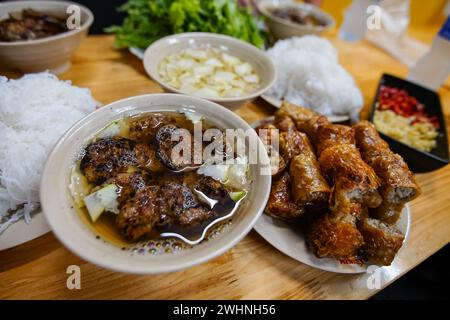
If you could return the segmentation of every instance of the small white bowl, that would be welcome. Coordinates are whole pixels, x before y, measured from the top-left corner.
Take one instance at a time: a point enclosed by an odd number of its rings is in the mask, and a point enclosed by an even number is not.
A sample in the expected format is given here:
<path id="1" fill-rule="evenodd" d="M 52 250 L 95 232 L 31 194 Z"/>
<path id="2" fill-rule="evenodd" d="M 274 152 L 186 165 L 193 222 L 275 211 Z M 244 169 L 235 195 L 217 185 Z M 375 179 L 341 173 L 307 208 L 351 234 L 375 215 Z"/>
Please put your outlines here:
<path id="1" fill-rule="evenodd" d="M 42 209 L 53 232 L 64 245 L 82 258 L 99 266 L 117 271 L 141 274 L 151 274 L 167 272 L 183 269 L 202 263 L 226 252 L 245 236 L 252 228 L 263 211 L 270 192 L 271 176 L 260 174 L 261 168 L 269 165 L 267 154 L 255 131 L 242 119 L 231 111 L 219 105 L 200 98 L 174 94 L 150 94 L 130 98 L 111 103 L 91 113 L 71 127 L 58 142 L 49 156 L 43 172 L 40 188 L 40 197 Z M 100 130 L 112 122 L 128 115 L 133 115 L 145 112 L 180 111 L 187 106 L 219 128 L 235 128 L 250 129 L 250 137 L 258 140 L 258 164 L 250 164 L 250 176 L 252 183 L 248 194 L 234 215 L 231 225 L 217 237 L 175 254 L 143 255 L 130 253 L 113 244 L 99 240 L 89 226 L 83 222 L 74 208 L 69 197 L 70 167 L 86 143 Z"/>
<path id="2" fill-rule="evenodd" d="M 335 19 L 327 13 L 316 6 L 304 3 L 288 3 L 276 0 L 269 0 L 267 1 L 263 1 L 258 4 L 258 9 L 266 18 L 267 24 L 271 34 L 277 39 L 282 39 L 307 35 L 319 35 L 335 26 Z M 317 19 L 324 22 L 325 26 L 318 26 L 304 25 L 284 19 L 274 15 L 269 11 L 278 8 L 294 8 L 309 13 Z"/>
<path id="3" fill-rule="evenodd" d="M 54 74 L 58 74 L 67 70 L 71 64 L 71 58 L 81 41 L 86 35 L 94 19 L 91 11 L 84 6 L 73 2 L 59 1 L 12 1 L 0 3 L 0 20 L 6 18 L 10 12 L 17 12 L 29 8 L 62 17 L 70 15 L 66 12 L 69 6 L 75 5 L 80 8 L 81 18 L 81 24 L 79 29 L 70 30 L 60 34 L 40 39 L 25 41 L 4 42 L 0 41 L 0 63 L 12 69 L 18 69 L 23 72 L 38 72 L 48 70 Z"/>
<path id="4" fill-rule="evenodd" d="M 169 55 L 180 51 L 187 48 L 208 47 L 217 48 L 229 53 L 251 64 L 255 69 L 261 80 L 261 86 L 255 91 L 242 97 L 230 98 L 218 98 L 202 97 L 232 109 L 238 108 L 248 101 L 253 100 L 261 95 L 271 87 L 276 79 L 276 70 L 271 60 L 267 57 L 265 53 L 249 43 L 227 36 L 219 34 L 195 32 L 197 33 L 184 33 L 168 36 L 157 41 L 152 44 L 146 49 L 143 60 L 145 69 L 149 76 L 160 85 L 168 92 L 187 94 L 164 83 L 159 75 L 158 68 L 163 59 Z"/>

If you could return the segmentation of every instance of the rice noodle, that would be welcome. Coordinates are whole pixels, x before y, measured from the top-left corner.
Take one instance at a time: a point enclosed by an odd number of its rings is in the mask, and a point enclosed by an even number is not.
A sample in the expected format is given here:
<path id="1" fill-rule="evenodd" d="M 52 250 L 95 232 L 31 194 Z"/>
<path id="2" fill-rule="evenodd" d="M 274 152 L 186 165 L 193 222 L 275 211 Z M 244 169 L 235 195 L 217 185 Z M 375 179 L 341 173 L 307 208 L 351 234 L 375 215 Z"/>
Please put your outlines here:
<path id="1" fill-rule="evenodd" d="M 357 115 L 363 104 L 362 94 L 349 73 L 339 64 L 337 51 L 328 40 L 315 36 L 308 36 L 291 38 L 278 41 L 274 46 L 267 51 L 268 56 L 273 62 L 277 70 L 277 79 L 275 83 L 266 93 L 270 97 L 280 100 L 286 100 L 294 104 L 308 108 L 324 115 Z"/>
<path id="2" fill-rule="evenodd" d="M 55 75 L 45 72 L 44 73 L 28 74 L 17 80 L 9 80 L 4 77 L 0 77 L 0 217 L 0 234 L 13 223 L 22 218 L 27 222 L 31 222 L 31 213 L 39 207 L 39 186 L 42 170 L 47 157 L 53 146 L 61 135 L 74 123 L 88 113 L 95 109 L 96 103 L 92 97 L 89 89 L 74 87 L 69 81 L 60 81 Z"/>

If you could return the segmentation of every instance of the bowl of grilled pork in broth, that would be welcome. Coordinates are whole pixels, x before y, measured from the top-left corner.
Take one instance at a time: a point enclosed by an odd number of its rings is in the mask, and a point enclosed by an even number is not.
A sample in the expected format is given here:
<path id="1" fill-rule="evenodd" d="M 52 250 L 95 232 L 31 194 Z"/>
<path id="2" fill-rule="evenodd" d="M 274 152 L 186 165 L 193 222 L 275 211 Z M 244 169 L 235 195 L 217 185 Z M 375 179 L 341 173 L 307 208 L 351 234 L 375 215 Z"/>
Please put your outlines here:
<path id="1" fill-rule="evenodd" d="M 262 173 L 270 166 L 264 147 L 253 129 L 241 118 L 224 107 L 200 98 L 171 94 L 150 94 L 117 101 L 101 108 L 78 122 L 61 138 L 48 158 L 41 181 L 41 200 L 43 211 L 52 230 L 65 246 L 84 259 L 100 266 L 117 271 L 142 274 L 167 272 L 187 268 L 206 261 L 227 251 L 249 232 L 262 212 L 270 191 L 271 177 Z M 228 129 L 239 129 L 240 134 L 232 135 Z"/>
<path id="2" fill-rule="evenodd" d="M 17 69 L 23 72 L 38 72 L 48 70 L 55 74 L 61 74 L 70 68 L 72 56 L 87 33 L 94 20 L 94 16 L 88 8 L 74 2 L 64 1 L 7 1 L 0 4 L 0 63 L 5 65 L 9 68 Z"/>

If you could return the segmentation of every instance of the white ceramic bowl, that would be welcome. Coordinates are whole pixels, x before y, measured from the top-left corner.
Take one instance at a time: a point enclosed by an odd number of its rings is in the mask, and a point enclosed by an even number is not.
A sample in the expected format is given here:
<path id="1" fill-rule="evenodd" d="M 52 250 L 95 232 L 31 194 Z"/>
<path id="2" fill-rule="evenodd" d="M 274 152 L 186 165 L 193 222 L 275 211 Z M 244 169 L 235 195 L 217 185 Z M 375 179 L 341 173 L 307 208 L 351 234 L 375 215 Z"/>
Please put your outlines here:
<path id="1" fill-rule="evenodd" d="M 174 94 L 151 94 L 133 97 L 115 102 L 98 109 L 81 120 L 65 133 L 55 146 L 49 157 L 44 169 L 41 182 L 40 196 L 42 208 L 48 222 L 54 233 L 65 246 L 85 260 L 106 268 L 122 272 L 137 273 L 141 274 L 169 272 L 189 267 L 204 262 L 224 253 L 237 243 L 249 232 L 260 216 L 268 199 L 271 185 L 271 176 L 259 174 L 261 167 L 270 163 L 261 141 L 258 138 L 258 164 L 250 165 L 250 175 L 252 182 L 249 193 L 233 217 L 230 227 L 215 238 L 175 254 L 149 255 L 133 254 L 114 245 L 97 239 L 93 231 L 83 222 L 73 207 L 69 197 L 68 188 L 70 177 L 70 167 L 79 152 L 93 135 L 108 124 L 127 115 L 155 111 L 179 111 L 187 105 L 219 128 L 236 128 L 251 129 L 251 136 L 255 139 L 256 133 L 247 123 L 234 113 L 219 105 L 200 98 Z"/>
<path id="2" fill-rule="evenodd" d="M 232 98 L 204 98 L 220 104 L 229 108 L 234 109 L 238 108 L 248 101 L 250 101 L 261 95 L 272 86 L 276 78 L 276 71 L 272 62 L 263 51 L 248 43 L 235 38 L 219 34 L 211 33 L 202 33 L 184 33 L 168 36 L 157 41 L 152 44 L 146 49 L 143 60 L 145 69 L 151 78 L 163 87 L 168 92 L 182 93 L 187 94 L 164 83 L 159 75 L 158 69 L 159 65 L 166 56 L 180 51 L 187 48 L 198 47 L 209 47 L 218 48 L 227 52 L 241 59 L 250 63 L 255 69 L 261 79 L 261 86 L 255 91 L 242 97 Z"/>
<path id="3" fill-rule="evenodd" d="M 66 12 L 69 5 L 77 5 L 80 9 L 81 19 L 80 28 L 72 30 L 59 34 L 41 39 L 26 41 L 4 42 L 0 42 L 0 63 L 12 69 L 18 69 L 23 72 L 36 72 L 48 70 L 55 74 L 61 73 L 67 70 L 70 66 L 71 57 L 79 45 L 81 41 L 86 35 L 94 19 L 91 11 L 87 8 L 77 3 L 62 1 L 12 1 L 0 3 L 0 20 L 6 18 L 10 12 L 17 12 L 23 9 L 29 8 L 63 17 L 69 16 Z"/>
<path id="4" fill-rule="evenodd" d="M 335 19 L 327 13 L 316 6 L 304 3 L 292 3 L 275 0 L 267 0 L 259 3 L 258 6 L 259 11 L 266 17 L 267 24 L 271 34 L 277 39 L 281 39 L 307 35 L 319 35 L 335 26 Z M 283 19 L 272 14 L 272 13 L 269 11 L 276 8 L 295 8 L 302 11 L 307 12 L 319 20 L 326 24 L 323 26 L 316 26 L 304 25 L 292 22 L 286 19 Z"/>

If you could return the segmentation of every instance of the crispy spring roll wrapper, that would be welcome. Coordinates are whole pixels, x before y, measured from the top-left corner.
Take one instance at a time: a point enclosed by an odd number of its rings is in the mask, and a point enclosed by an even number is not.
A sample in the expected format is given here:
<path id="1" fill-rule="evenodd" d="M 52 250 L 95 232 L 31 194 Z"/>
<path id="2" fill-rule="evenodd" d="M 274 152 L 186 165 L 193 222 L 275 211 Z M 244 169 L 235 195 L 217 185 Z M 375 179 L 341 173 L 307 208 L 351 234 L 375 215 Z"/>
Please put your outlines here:
<path id="1" fill-rule="evenodd" d="M 309 109 L 301 107 L 297 105 L 295 105 L 286 101 L 283 101 L 281 106 L 275 113 L 275 120 L 286 117 L 290 117 L 295 123 L 299 122 L 302 123 L 308 121 L 317 115 L 315 112 Z"/>
<path id="2" fill-rule="evenodd" d="M 414 176 L 401 156 L 392 152 L 389 148 L 388 144 L 380 137 L 375 127 L 370 123 L 366 121 L 362 121 L 354 126 L 355 131 L 356 143 L 361 152 L 363 158 L 368 164 L 372 166 L 376 173 L 381 178 L 382 182 L 380 192 L 384 200 L 389 203 L 405 203 L 414 199 L 421 193 L 420 189 L 415 180 Z"/>
<path id="3" fill-rule="evenodd" d="M 321 126 L 317 129 L 316 146 L 317 154 L 320 155 L 324 150 L 337 144 L 346 144 L 355 145 L 355 138 L 354 131 L 351 127 L 343 125 L 328 124 Z"/>
<path id="4" fill-rule="evenodd" d="M 387 266 L 391 264 L 397 253 L 403 244 L 404 236 L 400 231 L 393 227 L 388 225 L 377 219 L 368 218 L 362 220 L 358 225 L 360 232 L 364 239 L 364 244 L 363 249 L 366 257 L 370 262 L 378 265 Z"/>
<path id="5" fill-rule="evenodd" d="M 297 146 L 301 146 L 301 152 L 292 158 L 289 168 L 289 172 L 292 180 L 292 194 L 295 202 L 299 205 L 315 205 L 327 203 L 331 192 L 331 190 L 326 180 L 321 173 L 320 167 L 306 135 L 300 133 L 301 140 L 299 140 Z"/>
<path id="6" fill-rule="evenodd" d="M 312 152 L 313 147 L 310 142 L 306 135 L 297 130 L 294 123 L 292 119 L 287 117 L 283 117 L 280 121 L 276 121 L 276 124 L 280 130 L 279 137 L 279 146 L 280 152 L 286 162 L 288 162 L 295 156 L 303 152 Z"/>
<path id="7" fill-rule="evenodd" d="M 291 117 L 287 116 L 282 116 L 284 117 L 277 117 L 274 122 L 274 124 L 280 131 L 281 132 L 285 132 L 293 130 L 297 130 L 296 127 L 295 123 Z"/>
<path id="8" fill-rule="evenodd" d="M 278 139 L 278 133 L 279 131 L 277 127 L 271 122 L 267 122 L 255 128 L 255 131 L 259 134 L 261 129 L 262 130 L 266 130 L 267 134 L 262 137 L 260 135 L 261 141 L 262 141 L 264 145 L 269 145 L 272 143 L 272 139 Z"/>
<path id="9" fill-rule="evenodd" d="M 290 130 L 292 131 L 281 132 L 279 136 L 279 144 L 280 152 L 285 161 L 288 162 L 294 157 L 304 151 L 304 145 L 306 136 L 298 131 L 296 130 Z M 312 146 L 309 146 L 309 149 L 312 150 Z"/>
<path id="10" fill-rule="evenodd" d="M 277 119 L 285 117 L 290 117 L 294 122 L 298 130 L 307 134 L 308 138 L 314 143 L 316 143 L 316 139 L 318 127 L 326 125 L 331 123 L 328 120 L 325 116 L 320 115 L 309 109 L 294 105 L 284 101 L 282 105 L 275 114 L 275 118 Z"/>
<path id="11" fill-rule="evenodd" d="M 380 185 L 380 181 L 372 168 L 363 161 L 358 150 L 354 145 L 346 144 L 337 144 L 322 151 L 319 162 L 322 172 L 331 177 L 335 185 L 347 195 L 352 201 L 361 203 L 371 207 L 376 207 L 380 205 L 382 200 L 377 190 Z"/>
<path id="12" fill-rule="evenodd" d="M 356 218 L 351 215 L 330 212 L 319 218 L 313 221 L 309 228 L 307 230 L 307 237 L 316 256 L 321 257 L 329 257 L 347 261 L 355 260 L 359 250 L 364 244 L 363 238 L 356 225 Z"/>
<path id="13" fill-rule="evenodd" d="M 272 186 L 271 191 L 268 202 L 266 206 L 265 213 L 275 218 L 287 221 L 291 221 L 296 220 L 302 216 L 305 211 L 303 207 L 296 205 L 293 201 L 291 193 L 291 184 L 290 177 L 288 172 L 284 172 L 278 179 L 274 179 Z"/>
<path id="14" fill-rule="evenodd" d="M 397 222 L 401 215 L 401 213 L 404 207 L 404 203 L 389 203 L 384 201 L 379 207 L 371 209 L 370 212 L 372 217 L 381 220 L 381 221 L 390 225 L 394 225 Z"/>
<path id="15" fill-rule="evenodd" d="M 334 213 L 342 215 L 348 214 L 353 216 L 359 220 L 363 217 L 369 216 L 366 207 L 363 207 L 361 203 L 355 201 L 351 198 L 345 185 L 341 185 L 342 180 L 339 180 L 338 183 L 333 186 L 332 196 L 331 196 L 329 204 L 329 209 Z"/>

